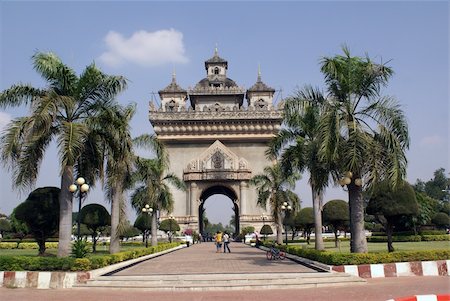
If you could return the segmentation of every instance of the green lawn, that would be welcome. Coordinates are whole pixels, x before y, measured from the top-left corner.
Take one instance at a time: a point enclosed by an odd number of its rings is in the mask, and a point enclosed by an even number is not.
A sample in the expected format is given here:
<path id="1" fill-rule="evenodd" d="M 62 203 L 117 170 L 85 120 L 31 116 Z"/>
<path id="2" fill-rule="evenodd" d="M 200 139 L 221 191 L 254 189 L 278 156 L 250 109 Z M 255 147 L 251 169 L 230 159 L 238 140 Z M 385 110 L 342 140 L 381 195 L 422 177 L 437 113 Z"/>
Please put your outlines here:
<path id="1" fill-rule="evenodd" d="M 424 241 L 422 242 L 394 242 L 393 245 L 396 251 L 421 251 L 441 249 L 450 249 L 450 241 L 432 241 L 428 242 Z M 325 244 L 326 251 L 332 251 L 346 253 L 350 253 L 350 241 L 344 241 L 340 242 L 340 248 L 335 248 L 334 242 L 327 241 L 323 243 Z M 387 252 L 387 243 L 368 243 L 369 252 Z M 314 248 L 314 242 L 311 242 L 311 244 L 302 243 L 290 244 L 295 245 L 305 246 L 312 249 Z"/>

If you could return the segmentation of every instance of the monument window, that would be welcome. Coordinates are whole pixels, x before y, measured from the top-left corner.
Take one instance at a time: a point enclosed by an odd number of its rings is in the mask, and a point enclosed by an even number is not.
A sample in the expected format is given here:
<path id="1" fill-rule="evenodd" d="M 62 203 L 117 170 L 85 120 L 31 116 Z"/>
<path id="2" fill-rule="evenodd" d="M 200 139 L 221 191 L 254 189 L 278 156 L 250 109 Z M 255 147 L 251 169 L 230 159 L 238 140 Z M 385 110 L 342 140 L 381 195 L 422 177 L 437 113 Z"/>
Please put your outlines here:
<path id="1" fill-rule="evenodd" d="M 220 70 L 219 69 L 217 66 L 215 69 L 214 67 L 214 74 L 218 75 Z"/>
<path id="2" fill-rule="evenodd" d="M 177 105 L 175 101 L 173 100 L 171 100 L 168 104 L 167 102 L 166 109 L 167 111 L 172 112 L 176 111 Z"/>
<path id="3" fill-rule="evenodd" d="M 262 99 L 259 99 L 255 104 L 256 108 L 259 109 L 265 109 L 267 106 L 266 102 Z"/>

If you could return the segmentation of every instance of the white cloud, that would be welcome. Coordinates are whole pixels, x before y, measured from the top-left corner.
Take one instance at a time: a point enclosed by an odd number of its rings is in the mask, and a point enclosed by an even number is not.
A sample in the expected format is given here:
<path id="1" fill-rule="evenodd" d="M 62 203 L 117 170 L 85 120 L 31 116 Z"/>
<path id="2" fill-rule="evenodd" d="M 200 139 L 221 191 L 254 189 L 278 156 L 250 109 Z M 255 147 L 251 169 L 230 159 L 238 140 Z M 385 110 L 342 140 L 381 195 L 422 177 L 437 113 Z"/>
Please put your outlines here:
<path id="1" fill-rule="evenodd" d="M 420 144 L 421 146 L 426 147 L 432 147 L 441 145 L 444 141 L 443 138 L 436 134 L 429 136 L 427 136 L 421 139 Z"/>
<path id="2" fill-rule="evenodd" d="M 183 42 L 183 34 L 173 29 L 161 30 L 153 32 L 148 32 L 144 30 L 134 32 L 128 39 L 121 34 L 111 30 L 104 39 L 108 50 L 102 54 L 99 58 L 102 62 L 109 66 L 116 67 L 127 62 L 145 66 L 154 66 L 169 63 L 187 63 L 188 59 L 185 55 L 185 48 Z"/>
<path id="3" fill-rule="evenodd" d="M 0 132 L 1 132 L 5 129 L 7 124 L 11 121 L 11 115 L 7 114 L 8 113 L 2 112 L 0 110 Z"/>

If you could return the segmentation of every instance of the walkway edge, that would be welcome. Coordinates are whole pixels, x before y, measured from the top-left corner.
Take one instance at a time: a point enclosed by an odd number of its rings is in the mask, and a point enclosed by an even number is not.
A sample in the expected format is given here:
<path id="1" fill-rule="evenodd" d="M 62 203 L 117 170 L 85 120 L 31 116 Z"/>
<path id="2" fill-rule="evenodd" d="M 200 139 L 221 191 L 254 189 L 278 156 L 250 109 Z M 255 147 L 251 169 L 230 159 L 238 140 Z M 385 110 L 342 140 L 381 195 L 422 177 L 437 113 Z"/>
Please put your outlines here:
<path id="1" fill-rule="evenodd" d="M 91 279 L 138 263 L 156 257 L 181 249 L 186 247 L 186 245 L 182 245 L 156 253 L 129 260 L 98 269 L 84 272 L 72 272 L 50 271 L 0 271 L 0 287 L 13 288 L 30 288 L 45 289 L 70 288 L 79 283 L 86 283 L 88 279 Z"/>

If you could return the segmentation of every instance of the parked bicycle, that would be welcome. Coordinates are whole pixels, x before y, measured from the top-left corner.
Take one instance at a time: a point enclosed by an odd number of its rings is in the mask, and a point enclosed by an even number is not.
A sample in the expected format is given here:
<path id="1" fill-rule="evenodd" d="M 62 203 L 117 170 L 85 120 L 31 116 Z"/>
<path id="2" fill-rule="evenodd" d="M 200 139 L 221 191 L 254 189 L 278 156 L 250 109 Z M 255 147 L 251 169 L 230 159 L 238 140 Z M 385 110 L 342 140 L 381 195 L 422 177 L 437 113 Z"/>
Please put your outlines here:
<path id="1" fill-rule="evenodd" d="M 276 259 L 284 260 L 286 257 L 286 253 L 283 251 L 277 248 L 273 245 L 269 248 L 271 249 L 267 251 L 266 256 L 268 260 L 278 260 Z"/>

